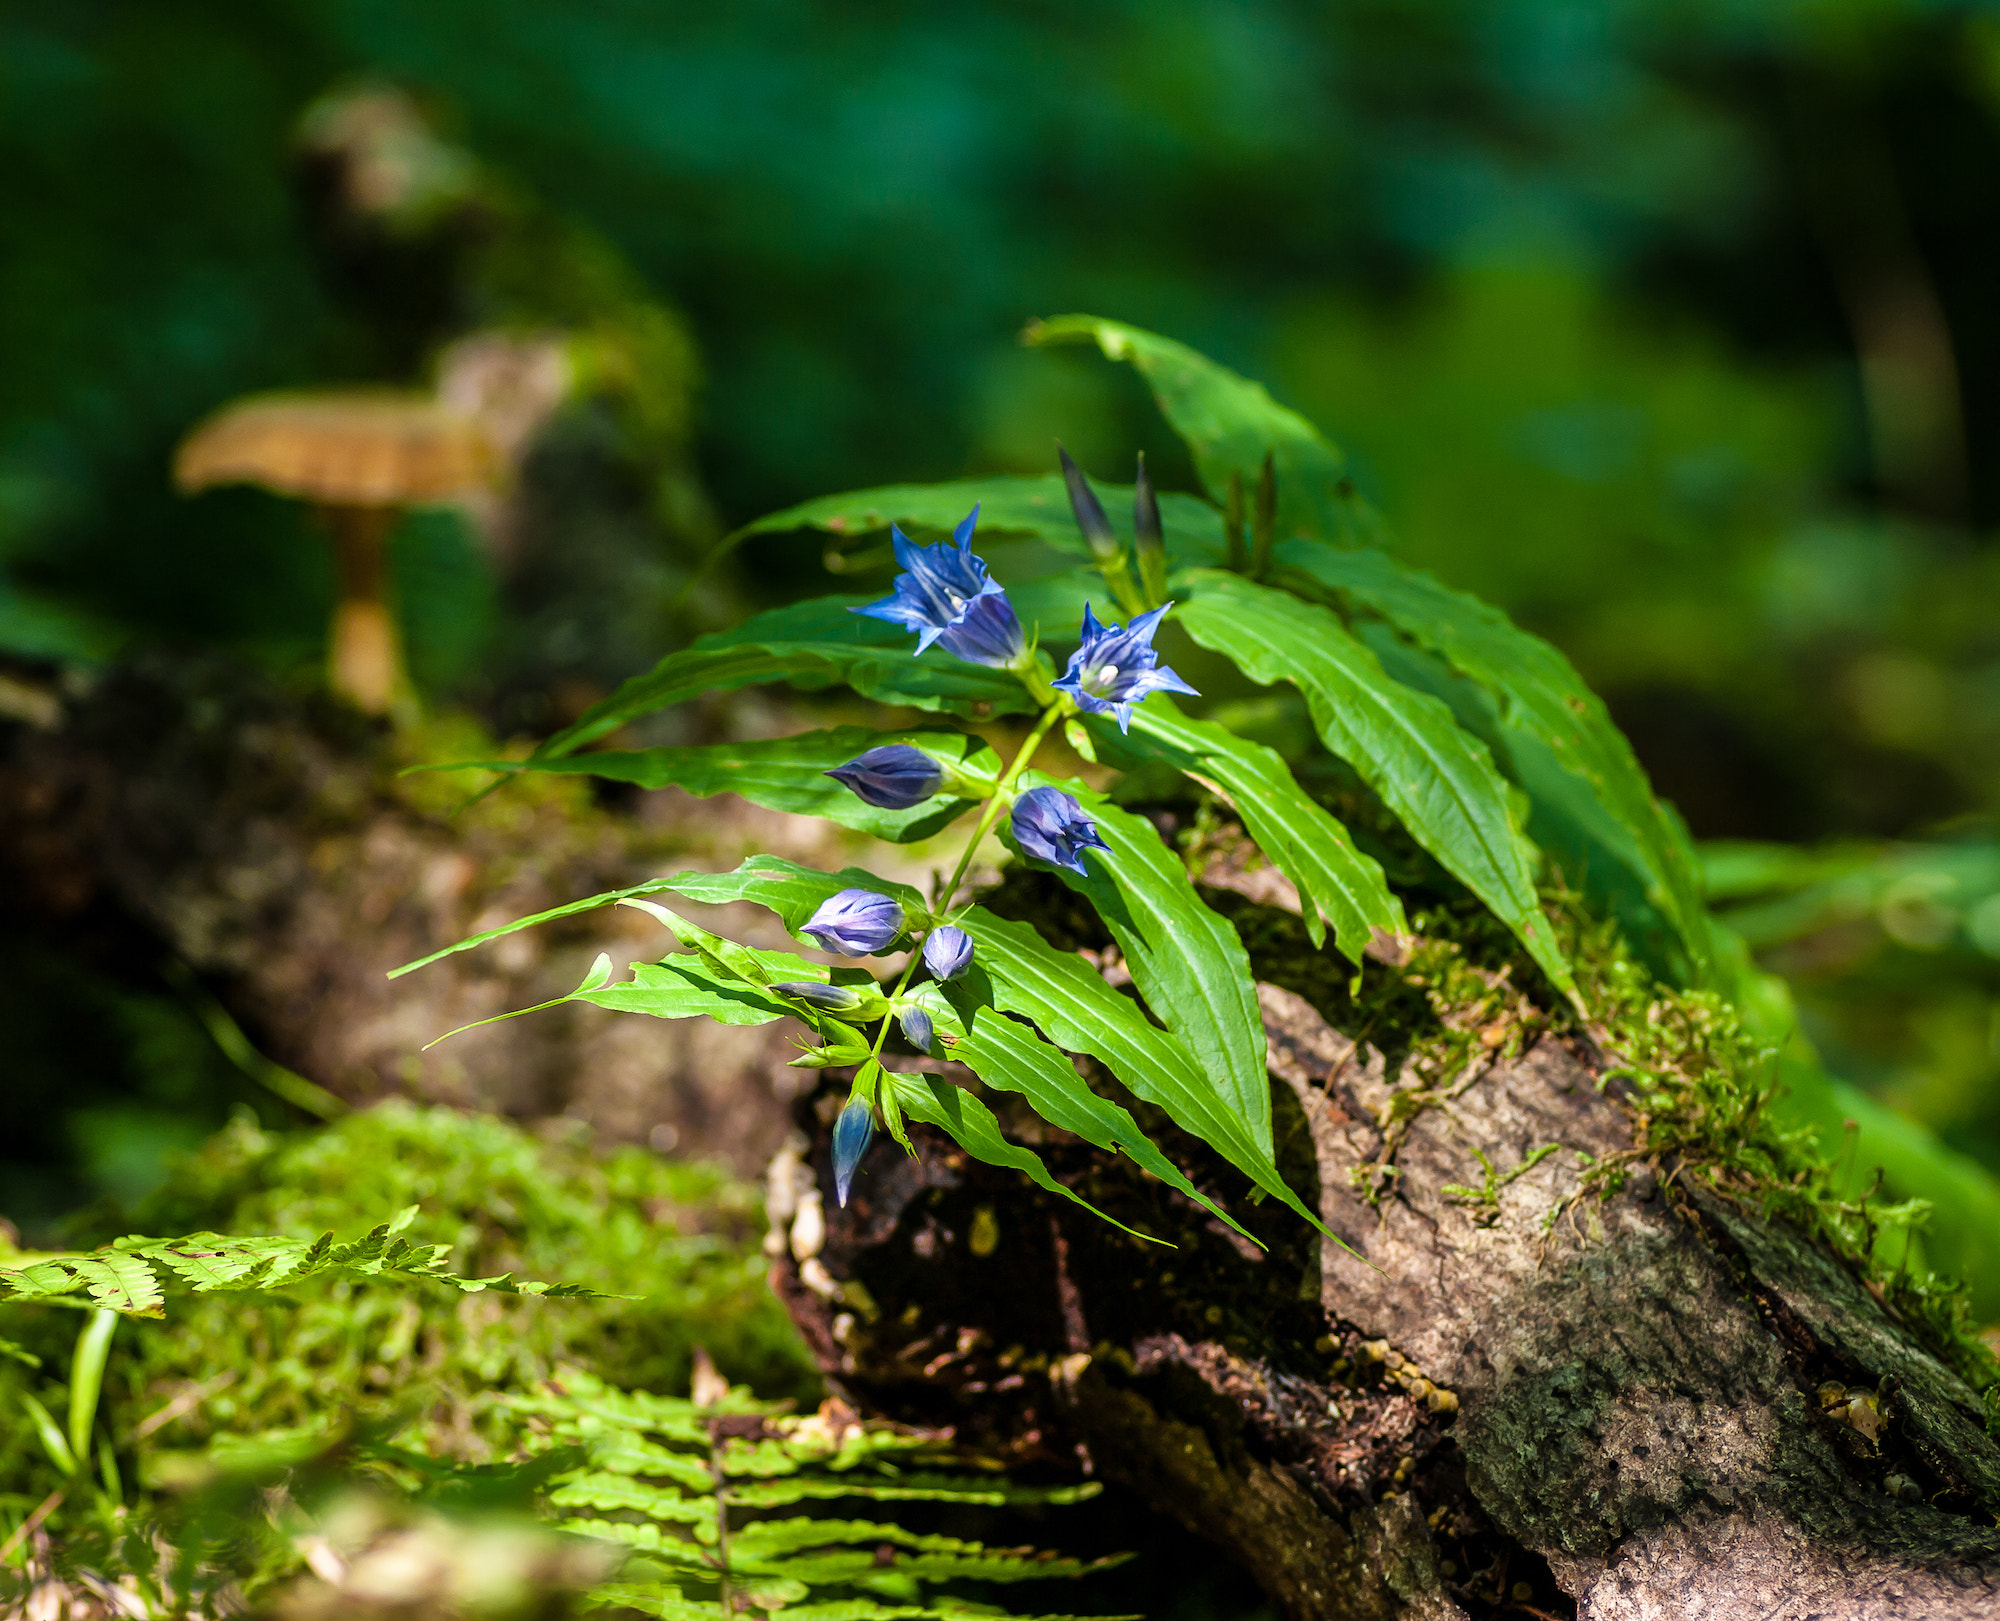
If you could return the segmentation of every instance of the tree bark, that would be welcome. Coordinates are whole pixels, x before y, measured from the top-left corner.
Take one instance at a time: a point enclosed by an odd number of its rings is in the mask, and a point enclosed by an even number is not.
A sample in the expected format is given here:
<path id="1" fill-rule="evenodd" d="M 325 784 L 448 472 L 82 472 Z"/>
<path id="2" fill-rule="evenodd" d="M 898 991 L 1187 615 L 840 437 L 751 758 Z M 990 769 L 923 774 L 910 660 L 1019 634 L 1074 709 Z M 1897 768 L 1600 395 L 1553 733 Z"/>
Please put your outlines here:
<path id="1" fill-rule="evenodd" d="M 632 796 L 616 814 L 593 803 L 584 785 L 505 790 L 468 815 L 451 815 L 466 791 L 461 778 L 402 778 L 394 736 L 327 700 L 298 700 L 226 660 L 154 657 L 109 673 L 88 691 L 64 697 L 10 680 L 18 720 L 0 723 L 0 912 L 15 926 L 154 986 L 166 959 L 191 967 L 265 1055 L 353 1104 L 396 1093 L 530 1119 L 580 1118 L 608 1140 L 636 1140 L 757 1171 L 784 1136 L 792 1083 L 785 1024 L 752 1031 L 619 1017 L 579 1003 L 466 1033 L 425 1052 L 425 1045 L 455 1027 L 564 996 L 603 949 L 618 963 L 659 955 L 663 938 L 652 920 L 616 907 L 527 931 L 391 981 L 389 970 L 481 929 L 681 867 L 728 867 L 757 849 L 840 865 L 851 853 L 828 851 L 816 823 L 671 792 Z M 745 905 L 704 920 L 759 945 L 791 944 L 767 912 Z"/>
<path id="2" fill-rule="evenodd" d="M 1174 1237 L 1174 1251 L 1144 1243 L 923 1131 L 916 1161 L 881 1143 L 819 1246 L 806 1220 L 772 1274 L 827 1372 L 849 1398 L 896 1419 L 943 1425 L 1014 1460 L 1103 1473 L 1237 1557 L 1296 1621 L 1487 1616 L 1876 1618 L 2000 1615 L 2000 1452 L 1984 1432 L 1979 1401 L 1834 1255 L 1669 1165 L 1636 1162 L 1619 1192 L 1586 1188 L 1584 1161 L 1633 1148 L 1634 1120 L 1589 1041 L 1543 1032 L 1509 1059 L 1487 1050 L 1456 1076 L 1410 1076 L 1337 1030 L 1298 993 L 1260 983 L 1283 1164 L 1295 1186 L 1315 1189 L 1331 1243 L 1272 1206 L 1236 1208 L 1271 1246 L 1262 1252 L 1165 1187 L 990 1098 L 1012 1135 L 1036 1145 L 1060 1178 L 1113 1217 Z M 838 1090 L 804 1106 L 809 1173 L 828 1186 L 828 1122 Z M 1199 1187 L 1226 1189 L 1231 1175 L 1198 1144 L 1162 1133 Z"/>

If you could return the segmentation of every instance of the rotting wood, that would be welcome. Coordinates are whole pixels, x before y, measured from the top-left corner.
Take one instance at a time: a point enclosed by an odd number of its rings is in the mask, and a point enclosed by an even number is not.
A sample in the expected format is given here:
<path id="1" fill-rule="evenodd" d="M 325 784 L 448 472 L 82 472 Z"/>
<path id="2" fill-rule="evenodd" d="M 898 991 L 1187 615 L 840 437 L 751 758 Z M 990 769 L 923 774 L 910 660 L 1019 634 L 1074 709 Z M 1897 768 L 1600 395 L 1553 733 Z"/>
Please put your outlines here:
<path id="1" fill-rule="evenodd" d="M 1515 1058 L 1475 1057 L 1467 1074 L 1425 1080 L 1430 1102 L 1400 1119 L 1394 1175 L 1370 1198 L 1394 1076 L 1295 993 L 1260 986 L 1281 1130 L 1296 1181 L 1316 1175 L 1323 1218 L 1353 1249 L 1318 1242 L 1266 1206 L 1251 1213 L 1269 1252 L 1245 1251 L 1198 1206 L 994 1100 L 1007 1124 L 1098 1207 L 1181 1245 L 1163 1253 L 923 1134 L 921 1163 L 884 1151 L 869 1161 L 847 1211 L 830 1210 L 822 1264 L 843 1293 L 830 1299 L 777 1280 L 840 1387 L 880 1413 L 957 1429 L 1001 1456 L 1102 1472 L 1235 1555 L 1297 1621 L 1519 1614 L 1635 1621 L 1688 1616 L 1958 1617 L 2000 1614 L 2000 1458 L 1973 1394 L 1890 1317 L 1844 1264 L 1788 1230 L 1641 1161 L 1608 1197 L 1585 1187 L 1588 1162 L 1632 1147 L 1632 1122 L 1589 1047 L 1541 1034 Z M 1199 1145 L 1164 1135 L 1200 1185 L 1227 1186 L 1227 1176 Z M 812 1162 L 825 1177 L 826 1128 L 811 1111 Z M 999 1231 L 983 1257 L 965 1241 L 975 1219 Z M 1480 1200 L 1482 1157 L 1502 1175 Z M 1078 1314 L 1091 1336 L 1088 1353 L 1073 1349 Z"/>

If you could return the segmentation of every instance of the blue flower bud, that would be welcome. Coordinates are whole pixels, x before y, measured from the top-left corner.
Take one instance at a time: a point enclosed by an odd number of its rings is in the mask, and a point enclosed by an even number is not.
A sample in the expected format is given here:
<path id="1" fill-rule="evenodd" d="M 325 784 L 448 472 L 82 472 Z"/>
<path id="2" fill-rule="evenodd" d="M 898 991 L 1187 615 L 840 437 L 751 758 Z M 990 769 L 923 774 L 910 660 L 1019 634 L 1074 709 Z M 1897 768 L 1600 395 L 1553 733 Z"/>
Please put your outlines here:
<path id="1" fill-rule="evenodd" d="M 942 769 L 937 761 L 912 745 L 900 744 L 871 748 L 846 763 L 823 773 L 841 782 L 868 805 L 890 810 L 908 810 L 936 795 L 942 781 Z"/>
<path id="2" fill-rule="evenodd" d="M 932 931 L 926 939 L 923 949 L 923 960 L 931 973 L 937 980 L 952 980 L 964 973 L 971 964 L 974 953 L 974 943 L 965 930 L 953 925 L 945 925 Z"/>
<path id="3" fill-rule="evenodd" d="M 833 1013 L 851 1012 L 860 1007 L 863 1000 L 859 993 L 851 988 L 819 982 L 783 982 L 774 984 L 769 988 L 776 993 L 809 1003 L 816 1008 Z"/>
<path id="4" fill-rule="evenodd" d="M 1026 791 L 1016 801 L 1011 814 L 1011 830 L 1016 843 L 1027 856 L 1088 876 L 1080 855 L 1085 848 L 1109 849 L 1074 796 L 1046 784 Z"/>
<path id="5" fill-rule="evenodd" d="M 931 1016 L 922 1007 L 906 1006 L 898 1010 L 898 1019 L 904 1034 L 911 1044 L 921 1053 L 928 1055 L 931 1051 L 934 1034 L 934 1025 Z"/>
<path id="6" fill-rule="evenodd" d="M 873 1110 L 868 1102 L 859 1098 L 850 1098 L 837 1119 L 833 1133 L 833 1164 L 837 1201 L 843 1208 L 847 1202 L 854 1174 L 874 1134 Z"/>
<path id="7" fill-rule="evenodd" d="M 903 907 L 893 899 L 870 890 L 850 887 L 827 899 L 799 931 L 812 937 L 823 949 L 849 956 L 867 956 L 884 950 L 904 931 Z"/>
<path id="8" fill-rule="evenodd" d="M 1101 561 L 1116 557 L 1120 550 L 1120 544 L 1112 529 L 1101 505 L 1085 476 L 1063 448 L 1058 444 L 1059 461 L 1077 525 L 1089 545 L 1093 555 Z"/>

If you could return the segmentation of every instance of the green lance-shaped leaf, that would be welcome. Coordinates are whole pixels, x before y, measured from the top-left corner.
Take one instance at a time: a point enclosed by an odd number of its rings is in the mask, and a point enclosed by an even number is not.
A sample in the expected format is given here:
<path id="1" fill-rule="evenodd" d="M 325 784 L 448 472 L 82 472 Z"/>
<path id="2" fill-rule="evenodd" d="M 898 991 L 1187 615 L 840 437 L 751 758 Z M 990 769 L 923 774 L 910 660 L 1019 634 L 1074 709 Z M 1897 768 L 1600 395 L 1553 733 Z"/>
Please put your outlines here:
<path id="1" fill-rule="evenodd" d="M 842 727 L 783 738 L 699 746 L 603 751 L 523 760 L 468 762 L 438 769 L 479 769 L 504 773 L 549 772 L 589 775 L 654 789 L 673 786 L 700 798 L 727 792 L 782 812 L 819 816 L 890 842 L 907 843 L 933 837 L 974 804 L 974 800 L 941 795 L 910 809 L 890 810 L 868 804 L 826 773 L 874 747 L 909 743 L 971 777 L 994 778 L 1000 764 L 981 739 L 957 732 L 883 731 Z"/>
<path id="2" fill-rule="evenodd" d="M 917 657 L 908 631 L 849 611 L 870 597 L 825 597 L 758 614 L 735 629 L 702 637 L 689 648 L 667 656 L 651 671 L 630 680 L 536 750 L 537 760 L 566 755 L 638 717 L 707 692 L 780 681 L 811 691 L 841 683 L 876 701 L 926 710 L 978 715 L 1032 711 L 1036 706 L 1017 678 L 1007 672 L 968 663 L 935 648 Z"/>
<path id="3" fill-rule="evenodd" d="M 1006 1140 L 990 1110 L 979 1100 L 941 1076 L 884 1070 L 884 1087 L 893 1088 L 897 1105 L 907 1117 L 939 1128 L 968 1153 L 984 1163 L 1019 1171 L 1045 1190 L 1056 1193 L 1127 1232 L 1135 1231 L 1099 1210 L 1053 1177 L 1039 1156 Z"/>
<path id="4" fill-rule="evenodd" d="M 1316 587 L 1333 589 L 1376 613 L 1405 636 L 1437 654 L 1494 698 L 1511 751 L 1526 754 L 1520 743 L 1547 753 L 1557 774 L 1573 777 L 1624 833 L 1593 841 L 1633 865 L 1651 903 L 1677 930 L 1695 980 L 1708 979 L 1712 949 L 1697 859 L 1682 824 L 1654 795 L 1644 771 L 1603 705 L 1558 648 L 1518 628 L 1499 611 L 1379 552 L 1343 551 L 1314 543 L 1288 542 L 1277 549 L 1278 566 Z M 1517 759 L 1517 774 L 1534 795 L 1529 760 Z M 1588 818 L 1589 807 L 1574 807 L 1571 819 Z"/>
<path id="5" fill-rule="evenodd" d="M 757 520 L 738 533 L 743 536 L 809 528 L 845 536 L 885 530 L 893 523 L 909 530 L 949 532 L 978 503 L 980 514 L 973 549 L 1006 539 L 1029 538 L 1074 555 L 1090 557 L 1089 547 L 1076 527 L 1062 477 L 1054 473 L 1043 476 L 996 476 L 937 484 L 887 486 L 821 497 Z M 1157 496 L 1171 564 L 1193 566 L 1218 562 L 1225 552 L 1221 515 L 1208 503 L 1188 494 L 1168 493 Z M 1097 485 L 1113 530 L 1130 550 L 1133 543 L 1133 486 Z"/>
<path id="6" fill-rule="evenodd" d="M 722 874 L 684 873 L 659 881 L 659 887 L 677 892 L 690 899 L 715 904 L 747 899 L 777 912 L 793 936 L 815 943 L 798 933 L 800 928 L 827 899 L 846 888 L 860 888 L 893 898 L 903 907 L 906 925 L 913 930 L 929 927 L 929 913 L 919 892 L 910 886 L 885 880 L 863 869 L 847 868 L 833 875 L 776 857 L 758 856 L 747 859 L 734 871 Z"/>
<path id="7" fill-rule="evenodd" d="M 1061 881 L 1090 901 L 1120 947 L 1135 985 L 1157 1017 L 1174 1034 L 1267 1159 L 1272 1154 L 1270 1094 L 1262 1020 L 1247 956 L 1233 925 L 1202 902 L 1181 860 L 1167 848 L 1152 824 L 1075 782 L 1056 782 L 1035 771 L 1021 776 L 1022 788 L 1051 784 L 1073 795 L 1088 812 L 1109 849 L 1087 853 L 1085 874 L 1059 870 Z"/>
<path id="8" fill-rule="evenodd" d="M 1317 1226 L 1317 1218 L 1284 1182 L 1271 1155 L 1174 1035 L 1149 1023 L 1137 1005 L 1112 987 L 1078 955 L 1053 949 L 1030 925 L 998 918 L 977 905 L 954 919 L 976 942 L 974 976 L 985 973 L 994 1007 L 1029 1018 L 1057 1047 L 1094 1057 L 1136 1096 L 1163 1109 L 1177 1124 L 1215 1149 L 1259 1187 Z"/>
<path id="9" fill-rule="evenodd" d="M 985 982 L 976 975 L 953 986 L 947 994 L 961 1006 L 939 1011 L 938 1026 L 958 1038 L 948 1055 L 971 1068 L 988 1087 L 1020 1093 L 1043 1120 L 1104 1150 L 1127 1153 L 1139 1167 L 1201 1205 L 1256 1243 L 1255 1237 L 1193 1185 L 1139 1127 L 1126 1109 L 1090 1090 L 1068 1056 L 1044 1041 L 1032 1028 L 986 1005 L 975 1005 L 975 997 Z M 970 1009 L 969 1026 L 961 1009 Z"/>
<path id="10" fill-rule="evenodd" d="M 1386 675 L 1379 660 L 1326 608 L 1219 571 L 1194 571 L 1182 581 L 1191 594 L 1177 617 L 1196 642 L 1225 654 L 1255 682 L 1293 681 L 1303 692 L 1325 746 L 1352 765 L 1423 846 L 1515 931 L 1554 984 L 1574 997 L 1572 974 L 1536 901 L 1532 850 L 1515 824 L 1505 782 L 1484 744 L 1461 729 L 1440 699 L 1408 689 Z"/>
<path id="11" fill-rule="evenodd" d="M 1106 716 L 1086 720 L 1099 760 L 1124 768 L 1147 762 L 1165 763 L 1221 793 L 1236 807 L 1257 847 L 1299 890 L 1305 924 L 1315 946 L 1323 944 L 1326 924 L 1332 924 L 1340 951 L 1359 966 L 1363 950 L 1378 932 L 1401 936 L 1409 931 L 1401 903 L 1388 886 L 1378 863 L 1357 849 L 1347 829 L 1301 787 L 1277 751 L 1241 737 L 1219 725 L 1183 715 L 1164 694 L 1156 694 L 1132 711 L 1132 731 L 1122 736 Z"/>
<path id="12" fill-rule="evenodd" d="M 612 1011 L 638 1013 L 665 1019 L 706 1017 L 726 1025 L 747 1027 L 769 1023 L 794 1011 L 779 999 L 750 986 L 734 976 L 721 975 L 697 957 L 674 956 L 655 963 L 633 963 L 630 979 L 577 994 L 572 998 Z"/>
<path id="13" fill-rule="evenodd" d="M 520 930 L 631 899 L 672 892 L 700 902 L 720 903 L 748 898 L 777 911 L 793 935 L 825 899 L 847 887 L 863 888 L 894 897 L 904 906 L 907 921 L 913 929 L 927 926 L 928 913 L 918 892 L 907 885 L 892 883 L 862 869 L 848 868 L 836 874 L 822 873 L 773 856 L 752 857 L 728 874 L 686 872 L 570 902 L 478 933 L 391 971 L 389 978 L 399 977 L 456 952 L 467 950 Z"/>
<path id="14" fill-rule="evenodd" d="M 1031 344 L 1094 342 L 1109 359 L 1130 362 L 1145 378 L 1164 417 L 1189 447 L 1204 486 L 1218 506 L 1228 499 L 1232 473 L 1245 489 L 1255 489 L 1267 451 L 1272 456 L 1276 479 L 1278 535 L 1349 544 L 1379 544 L 1379 520 L 1352 493 L 1345 480 L 1345 457 L 1307 419 L 1275 402 L 1264 387 L 1216 363 L 1185 345 L 1123 323 L 1089 315 L 1064 315 L 1033 323 L 1023 336 Z"/>

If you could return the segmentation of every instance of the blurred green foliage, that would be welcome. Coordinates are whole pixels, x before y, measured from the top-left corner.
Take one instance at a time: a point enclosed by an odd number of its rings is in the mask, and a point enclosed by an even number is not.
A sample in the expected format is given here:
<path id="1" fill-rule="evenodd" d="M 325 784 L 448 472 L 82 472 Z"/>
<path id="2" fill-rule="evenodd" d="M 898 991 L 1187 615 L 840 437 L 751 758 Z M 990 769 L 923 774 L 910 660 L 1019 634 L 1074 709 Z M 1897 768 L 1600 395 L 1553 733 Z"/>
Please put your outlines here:
<path id="1" fill-rule="evenodd" d="M 80 1222 L 72 1240 L 87 1246 L 129 1232 L 256 1232 L 303 1238 L 352 1229 L 357 1213 L 421 1205 L 411 1239 L 452 1244 L 451 1269 L 555 1279 L 628 1299 L 548 1300 L 383 1288 L 340 1282 L 307 1284 L 273 1298 L 219 1295 L 175 1299 L 166 1322 L 121 1322 L 106 1377 L 102 1410 L 120 1449 L 123 1471 L 146 1489 L 173 1489 L 214 1438 L 326 1432 L 349 1416 L 383 1427 L 387 1438 L 439 1457 L 479 1463 L 493 1458 L 495 1391 L 528 1389 L 563 1362 L 583 1362 L 623 1384 L 685 1390 L 696 1344 L 706 1345 L 722 1370 L 776 1396 L 813 1396 L 817 1380 L 778 1303 L 764 1287 L 757 1194 L 709 1166 L 671 1162 L 637 1148 L 596 1156 L 585 1143 L 540 1140 L 501 1120 L 391 1102 L 307 1133 L 269 1133 L 244 1116 L 177 1165 L 166 1183 L 128 1212 L 100 1211 Z M 8 1313 L 8 1336 L 44 1362 L 39 1372 L 14 1361 L 0 1366 L 0 1506 L 18 1518 L 60 1483 L 18 1396 L 35 1391 L 56 1412 L 80 1314 L 60 1307 L 19 1305 Z M 133 1434 L 189 1392 L 197 1393 L 165 1425 Z"/>

